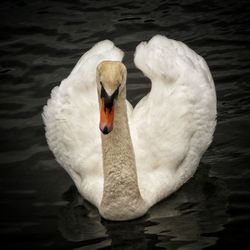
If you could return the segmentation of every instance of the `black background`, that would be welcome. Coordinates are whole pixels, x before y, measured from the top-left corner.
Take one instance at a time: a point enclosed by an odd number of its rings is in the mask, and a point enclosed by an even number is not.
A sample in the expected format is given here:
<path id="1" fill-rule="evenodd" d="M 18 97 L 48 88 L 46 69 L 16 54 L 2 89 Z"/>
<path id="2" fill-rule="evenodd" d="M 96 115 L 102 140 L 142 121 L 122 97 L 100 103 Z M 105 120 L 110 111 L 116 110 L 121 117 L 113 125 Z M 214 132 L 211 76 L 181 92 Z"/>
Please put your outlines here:
<path id="1" fill-rule="evenodd" d="M 1 80 L 0 85 L 0 134 L 0 233 L 2 249 L 193 249 L 248 249 L 248 243 L 250 215 L 250 168 L 249 137 L 250 113 L 249 108 L 250 86 L 250 10 L 248 1 L 129 1 L 37 1 L 19 0 L 21 1 L 2 1 L 0 7 L 1 28 L 0 67 Z M 65 172 L 56 162 L 47 147 L 41 117 L 42 108 L 46 103 L 52 88 L 68 75 L 80 56 L 98 41 L 109 39 L 126 52 L 125 63 L 128 68 L 128 99 L 135 105 L 150 89 L 149 81 L 133 65 L 133 55 L 135 47 L 140 41 L 149 39 L 156 34 L 162 34 L 185 43 L 206 59 L 215 81 L 218 100 L 218 122 L 213 143 L 202 159 L 200 166 L 195 176 L 177 192 L 151 209 L 147 216 L 135 221 L 120 223 L 113 223 L 102 220 L 95 209 L 79 197 L 72 182 Z"/>

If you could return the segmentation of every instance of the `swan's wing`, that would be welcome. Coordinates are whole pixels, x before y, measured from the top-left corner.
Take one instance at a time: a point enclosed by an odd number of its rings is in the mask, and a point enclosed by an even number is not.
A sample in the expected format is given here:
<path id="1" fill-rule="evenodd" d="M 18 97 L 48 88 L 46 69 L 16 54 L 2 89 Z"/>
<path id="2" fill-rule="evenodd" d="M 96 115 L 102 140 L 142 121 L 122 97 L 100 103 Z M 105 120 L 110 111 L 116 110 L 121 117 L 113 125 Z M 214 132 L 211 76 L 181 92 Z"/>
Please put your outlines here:
<path id="1" fill-rule="evenodd" d="M 99 121 L 99 111 L 96 81 L 96 68 L 99 63 L 104 60 L 117 60 L 121 61 L 123 56 L 123 52 L 115 46 L 111 41 L 105 40 L 97 44 L 82 56 L 68 77 L 61 82 L 60 86 L 56 87 L 52 90 L 51 97 L 48 101 L 47 105 L 44 107 L 43 118 L 45 125 L 47 142 L 56 159 L 72 177 L 78 189 L 85 198 L 96 205 L 100 202 L 102 193 L 103 171 L 102 173 L 101 145 L 100 132 L 98 127 Z"/>
<path id="2" fill-rule="evenodd" d="M 131 133 L 135 152 L 138 171 L 138 176 L 140 188 L 145 197 L 151 204 L 163 198 L 174 191 L 188 179 L 192 176 L 199 162 L 200 158 L 211 142 L 216 122 L 216 98 L 214 84 L 210 72 L 204 59 L 198 55 L 184 44 L 180 42 L 157 35 L 151 39 L 148 43 L 144 42 L 140 43 L 137 47 L 134 60 L 136 65 L 152 81 L 152 87 L 150 93 L 141 100 L 134 109 L 131 119 Z"/>

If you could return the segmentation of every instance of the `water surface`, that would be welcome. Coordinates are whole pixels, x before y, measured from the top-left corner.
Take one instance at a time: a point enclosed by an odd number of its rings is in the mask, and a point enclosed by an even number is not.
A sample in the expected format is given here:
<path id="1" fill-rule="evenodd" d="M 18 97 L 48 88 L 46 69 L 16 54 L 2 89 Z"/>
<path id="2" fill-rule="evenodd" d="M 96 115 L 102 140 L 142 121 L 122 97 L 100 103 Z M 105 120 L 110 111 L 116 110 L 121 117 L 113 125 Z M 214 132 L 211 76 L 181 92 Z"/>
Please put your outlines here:
<path id="1" fill-rule="evenodd" d="M 158 1 L 55 1 L 22 0 L 18 1 L 2 1 L 0 9 L 1 18 L 0 65 L 1 82 L 0 87 L 0 128 L 1 132 L 0 143 L 0 232 L 3 249 L 181 249 L 247 249 L 248 238 L 250 234 L 250 171 L 249 167 L 250 117 L 249 107 L 250 87 L 250 54 L 249 50 L 250 36 L 250 10 L 248 1 Z M 42 108 L 49 96 L 52 88 L 68 75 L 80 56 L 99 40 L 110 39 L 126 52 L 125 63 L 128 68 L 128 99 L 135 105 L 150 89 L 150 83 L 133 64 L 133 55 L 135 47 L 140 41 L 149 39 L 159 33 L 184 42 L 206 59 L 215 81 L 218 99 L 218 123 L 213 143 L 202 159 L 196 175 L 175 194 L 153 207 L 146 216 L 134 221 L 119 223 L 103 221 L 95 208 L 81 199 L 68 175 L 56 162 L 46 143 L 41 117 Z"/>

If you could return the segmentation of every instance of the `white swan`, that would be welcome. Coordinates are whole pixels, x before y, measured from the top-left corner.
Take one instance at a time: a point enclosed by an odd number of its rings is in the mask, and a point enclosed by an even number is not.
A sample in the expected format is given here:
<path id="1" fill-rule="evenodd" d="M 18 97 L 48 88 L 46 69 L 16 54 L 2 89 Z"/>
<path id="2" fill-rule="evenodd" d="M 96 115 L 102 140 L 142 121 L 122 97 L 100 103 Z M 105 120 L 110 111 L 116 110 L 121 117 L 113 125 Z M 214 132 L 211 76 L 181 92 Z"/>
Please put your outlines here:
<path id="1" fill-rule="evenodd" d="M 121 62 L 124 53 L 110 41 L 106 40 L 98 43 L 91 49 L 83 55 L 68 77 L 57 87 L 52 90 L 51 97 L 44 108 L 43 119 L 45 124 L 47 141 L 57 160 L 71 176 L 82 196 L 96 206 L 103 217 L 112 220 L 127 220 L 136 218 L 145 214 L 152 205 L 174 192 L 193 175 L 199 163 L 201 157 L 211 142 L 216 123 L 216 97 L 214 84 L 208 67 L 204 59 L 181 42 L 169 39 L 163 36 L 156 35 L 148 43 L 142 42 L 137 46 L 134 60 L 136 65 L 152 82 L 151 91 L 133 109 L 126 99 L 126 68 Z"/>

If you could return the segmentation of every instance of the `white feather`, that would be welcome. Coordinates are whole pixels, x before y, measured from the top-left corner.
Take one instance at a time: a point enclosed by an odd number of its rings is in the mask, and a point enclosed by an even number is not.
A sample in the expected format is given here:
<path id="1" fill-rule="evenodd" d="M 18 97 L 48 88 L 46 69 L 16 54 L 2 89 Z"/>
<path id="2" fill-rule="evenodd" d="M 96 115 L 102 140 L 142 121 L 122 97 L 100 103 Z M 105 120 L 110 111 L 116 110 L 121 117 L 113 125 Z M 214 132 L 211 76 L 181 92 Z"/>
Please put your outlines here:
<path id="1" fill-rule="evenodd" d="M 142 99 L 133 110 L 128 102 L 128 112 L 131 135 L 135 153 L 139 186 L 143 198 L 150 206 L 173 192 L 177 189 L 193 175 L 199 163 L 201 157 L 211 142 L 216 123 L 216 97 L 214 85 L 209 69 L 204 59 L 181 42 L 157 35 L 148 42 L 142 42 L 137 46 L 135 56 L 135 64 L 152 81 L 152 88 L 149 94 Z M 110 41 L 101 41 L 81 57 L 69 76 L 60 85 L 52 90 L 51 97 L 44 109 L 43 118 L 46 128 L 46 137 L 50 148 L 53 152 L 57 160 L 71 176 L 80 192 L 85 198 L 98 207 L 102 199 L 103 187 L 103 177 L 101 140 L 99 128 L 99 111 L 96 81 L 96 67 L 102 60 L 122 60 L 123 52 Z"/>
<path id="2" fill-rule="evenodd" d="M 180 42 L 158 35 L 151 39 L 148 43 L 142 42 L 137 46 L 134 60 L 136 65 L 152 81 L 152 87 L 150 93 L 141 100 L 134 109 L 131 121 L 131 130 L 136 159 L 140 190 L 144 199 L 151 205 L 172 193 L 191 177 L 194 173 L 197 167 L 201 157 L 211 142 L 216 122 L 216 98 L 214 84 L 210 72 L 204 59 L 198 55 L 184 44 Z"/>
<path id="3" fill-rule="evenodd" d="M 48 144 L 56 159 L 64 168 L 72 178 L 81 194 L 94 205 L 98 206 L 102 197 L 103 183 L 102 155 L 99 125 L 99 107 L 97 94 L 96 75 L 96 68 L 99 63 L 104 60 L 114 60 L 121 61 L 123 57 L 123 52 L 115 46 L 111 41 L 106 40 L 96 44 L 95 46 L 82 56 L 68 77 L 62 81 L 59 87 L 55 87 L 52 91 L 51 96 L 47 104 L 44 108 L 43 116 Z"/>

